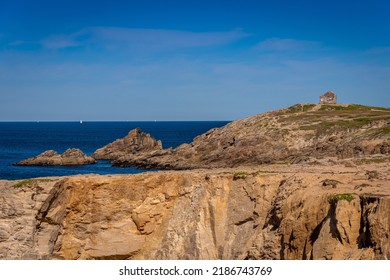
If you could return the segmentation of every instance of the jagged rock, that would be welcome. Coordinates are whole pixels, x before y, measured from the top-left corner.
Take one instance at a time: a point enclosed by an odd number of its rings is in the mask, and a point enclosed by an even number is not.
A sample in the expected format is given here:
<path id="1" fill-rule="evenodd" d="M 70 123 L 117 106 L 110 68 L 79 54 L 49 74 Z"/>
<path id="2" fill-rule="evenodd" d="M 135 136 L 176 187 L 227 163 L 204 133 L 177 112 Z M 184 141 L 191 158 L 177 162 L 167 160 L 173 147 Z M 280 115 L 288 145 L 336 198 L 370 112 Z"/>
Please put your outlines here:
<path id="1" fill-rule="evenodd" d="M 15 164 L 17 165 L 24 166 L 30 165 L 43 166 L 62 166 L 81 165 L 92 164 L 97 163 L 95 159 L 84 154 L 81 150 L 72 148 L 67 150 L 62 154 L 58 154 L 55 150 L 50 150 L 46 151 L 35 157 L 23 160 Z"/>
<path id="2" fill-rule="evenodd" d="M 384 164 L 350 167 L 334 164 L 329 166 L 287 165 L 262 166 L 262 170 L 248 169 L 230 169 L 171 172 L 152 172 L 134 175 L 82 175 L 49 181 L 44 179 L 28 180 L 20 182 L 0 182 L 0 259 L 257 259 L 390 259 L 390 191 L 388 165 Z M 382 177 L 368 180 L 365 171 L 370 168 L 381 171 Z M 325 179 L 341 182 L 336 189 L 322 186 Z M 372 184 L 369 188 L 356 189 L 355 185 Z"/>
<path id="3" fill-rule="evenodd" d="M 143 153 L 151 153 L 162 150 L 162 145 L 161 141 L 156 140 L 147 133 L 142 132 L 140 128 L 137 128 L 130 131 L 126 137 L 117 140 L 95 151 L 91 156 L 96 159 L 115 160 L 119 158 L 124 156 L 129 157 L 129 161 L 133 156 L 139 155 Z"/>

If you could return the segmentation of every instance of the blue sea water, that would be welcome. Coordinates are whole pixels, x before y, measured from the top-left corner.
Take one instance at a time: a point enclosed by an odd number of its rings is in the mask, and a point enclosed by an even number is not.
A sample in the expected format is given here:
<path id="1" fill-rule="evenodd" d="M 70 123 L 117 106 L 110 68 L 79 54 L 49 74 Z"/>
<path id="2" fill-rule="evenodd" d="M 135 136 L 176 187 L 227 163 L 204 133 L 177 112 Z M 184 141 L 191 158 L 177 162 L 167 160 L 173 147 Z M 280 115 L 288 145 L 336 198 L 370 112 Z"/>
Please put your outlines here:
<path id="1" fill-rule="evenodd" d="M 85 122 L 81 124 L 77 122 L 0 122 L 0 179 L 22 179 L 47 176 L 62 176 L 80 174 L 132 174 L 146 171 L 135 168 L 122 168 L 112 167 L 109 161 L 100 161 L 96 164 L 80 166 L 14 166 L 13 164 L 21 160 L 38 155 L 46 150 L 52 149 L 62 154 L 67 148 L 78 148 L 88 155 L 92 154 L 95 150 L 124 136 L 132 129 L 139 127 L 143 131 L 151 134 L 151 136 L 162 141 L 164 148 L 172 147 L 174 148 L 183 143 L 189 143 L 197 136 L 215 127 L 220 127 L 228 123 L 227 121 L 198 121 L 184 122 Z"/>

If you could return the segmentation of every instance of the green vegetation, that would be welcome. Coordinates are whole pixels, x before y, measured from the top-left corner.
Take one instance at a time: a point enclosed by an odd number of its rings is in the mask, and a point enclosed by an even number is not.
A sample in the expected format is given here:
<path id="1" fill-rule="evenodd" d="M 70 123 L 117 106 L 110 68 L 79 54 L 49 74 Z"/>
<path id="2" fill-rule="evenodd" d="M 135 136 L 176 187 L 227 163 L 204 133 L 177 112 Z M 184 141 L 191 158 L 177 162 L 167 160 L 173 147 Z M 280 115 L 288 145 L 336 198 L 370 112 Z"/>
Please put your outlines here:
<path id="1" fill-rule="evenodd" d="M 267 127 L 269 126 L 269 123 L 260 123 L 255 126 L 262 128 L 265 127 Z"/>
<path id="2" fill-rule="evenodd" d="M 41 182 L 49 182 L 54 180 L 48 179 L 27 179 L 22 181 L 21 181 L 11 186 L 15 188 L 26 187 L 32 187 L 36 185 L 36 183 Z"/>
<path id="3" fill-rule="evenodd" d="M 301 114 L 290 115 L 286 114 L 280 117 L 278 121 L 280 123 L 292 123 L 305 124 L 309 125 L 317 123 L 326 122 L 332 124 L 336 124 L 336 117 L 341 124 L 354 125 L 361 128 L 361 124 L 369 123 L 371 121 L 386 120 L 390 120 L 390 113 L 387 111 L 363 111 L 359 112 L 347 111 L 312 111 L 307 113 Z"/>
<path id="4" fill-rule="evenodd" d="M 351 202 L 354 198 L 352 194 L 346 193 L 342 193 L 344 194 L 335 194 L 328 196 L 329 197 L 327 199 L 330 204 L 336 203 L 341 200 L 345 200 L 349 202 Z"/>
<path id="5" fill-rule="evenodd" d="M 29 186 L 35 182 L 36 182 L 36 179 L 28 179 L 21 181 L 13 185 L 12 187 L 19 188 L 17 187 Z"/>
<path id="6" fill-rule="evenodd" d="M 317 110 L 320 111 L 361 111 L 359 112 L 366 111 L 377 110 L 390 112 L 390 108 L 377 107 L 373 106 L 368 106 L 356 104 L 351 104 L 346 106 L 344 105 L 321 105 L 321 107 Z M 317 104 L 296 104 L 287 108 L 287 112 L 290 113 L 305 112 L 309 111 L 314 108 Z"/>
<path id="7" fill-rule="evenodd" d="M 277 173 L 274 171 L 260 170 L 258 170 L 255 172 L 251 174 L 255 176 L 262 173 Z"/>
<path id="8" fill-rule="evenodd" d="M 383 134 L 390 134 L 390 127 L 385 127 L 385 129 L 384 127 L 380 133 Z"/>
<path id="9" fill-rule="evenodd" d="M 366 158 L 361 158 L 354 161 L 355 163 L 359 165 L 361 164 L 378 163 L 390 162 L 390 157 L 388 156 L 389 157 L 384 157 Z"/>
<path id="10" fill-rule="evenodd" d="M 336 127 L 342 128 L 345 129 L 357 129 L 369 124 L 369 123 L 375 119 L 368 117 L 358 117 L 360 118 L 356 118 L 348 120 L 326 121 L 311 125 L 306 125 L 300 126 L 301 131 L 302 130 L 312 130 L 317 131 L 317 135 L 321 135 L 322 134 L 331 128 Z"/>
<path id="11" fill-rule="evenodd" d="M 301 106 L 300 104 L 296 104 L 287 108 L 287 112 L 292 113 L 300 112 L 301 110 Z"/>
<path id="12" fill-rule="evenodd" d="M 276 165 L 287 165 L 291 163 L 287 161 L 286 161 L 277 161 L 273 163 Z"/>
<path id="13" fill-rule="evenodd" d="M 317 105 L 313 104 L 304 104 L 303 107 L 303 111 L 308 111 L 315 107 Z"/>
<path id="14" fill-rule="evenodd" d="M 233 174 L 233 180 L 244 179 L 248 177 L 249 176 L 255 176 L 259 174 L 270 173 L 276 173 L 275 171 L 259 170 L 256 171 L 251 173 L 250 173 L 242 171 L 237 172 Z"/>
<path id="15" fill-rule="evenodd" d="M 314 104 L 296 104 L 287 108 L 287 112 L 290 113 L 305 112 L 310 110 L 317 105 Z"/>
<path id="16" fill-rule="evenodd" d="M 390 134 L 390 127 L 382 127 L 384 128 L 377 129 L 374 131 L 372 135 L 375 137 L 379 136 L 384 135 Z"/>
<path id="17" fill-rule="evenodd" d="M 321 105 L 320 111 L 360 111 L 375 110 L 379 110 L 390 111 L 390 109 L 388 108 L 377 107 L 361 105 L 357 104 L 351 104 L 347 106 L 333 105 Z"/>
<path id="18" fill-rule="evenodd" d="M 233 174 L 233 180 L 244 179 L 248 176 L 250 175 L 250 174 L 246 172 L 240 171 L 241 172 L 237 172 Z"/>

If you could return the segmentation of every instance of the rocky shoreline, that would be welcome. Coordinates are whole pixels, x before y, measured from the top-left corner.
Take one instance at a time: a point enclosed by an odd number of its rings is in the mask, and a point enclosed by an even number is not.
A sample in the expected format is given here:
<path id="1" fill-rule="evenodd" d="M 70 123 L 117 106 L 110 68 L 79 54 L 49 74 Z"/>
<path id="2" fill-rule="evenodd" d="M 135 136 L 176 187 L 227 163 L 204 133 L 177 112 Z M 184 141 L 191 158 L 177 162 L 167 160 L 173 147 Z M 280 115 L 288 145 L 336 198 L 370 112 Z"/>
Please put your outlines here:
<path id="1" fill-rule="evenodd" d="M 136 158 L 140 156 L 149 156 L 154 153 L 163 152 L 161 141 L 157 141 L 147 133 L 142 132 L 140 128 L 135 128 L 129 132 L 127 136 L 110 143 L 103 147 L 98 149 L 90 156 L 88 156 L 79 149 L 72 148 L 67 150 L 62 154 L 58 154 L 55 150 L 48 150 L 32 158 L 29 158 L 16 163 L 15 165 L 22 166 L 62 166 L 95 164 L 97 160 L 105 160 L 116 161 L 116 160 Z"/>
<path id="2" fill-rule="evenodd" d="M 90 158 L 110 160 L 113 166 L 122 167 L 138 167 L 146 169 L 177 170 L 204 168 L 226 168 L 249 165 L 258 165 L 279 162 L 299 163 L 327 157 L 336 157 L 340 159 L 356 158 L 374 155 L 390 155 L 390 109 L 351 104 L 326 105 L 312 104 L 298 104 L 287 108 L 273 111 L 229 123 L 223 127 L 213 129 L 195 138 L 192 143 L 180 145 L 174 149 L 163 149 L 161 141 L 142 131 L 138 128 L 132 130 L 126 136 L 98 149 L 86 161 L 86 156 L 80 151 L 80 163 L 85 164 L 94 163 Z M 61 165 L 62 161 L 56 161 L 46 155 L 48 151 L 31 160 L 21 161 L 25 165 L 31 164 L 48 165 Z"/>
<path id="3" fill-rule="evenodd" d="M 196 137 L 192 143 L 182 145 L 174 149 L 163 149 L 161 142 L 138 129 L 131 130 L 128 135 L 96 151 L 90 158 L 74 148 L 62 155 L 50 150 L 33 159 L 28 163 L 62 164 L 71 162 L 68 156 L 75 156 L 74 161 L 102 159 L 111 160 L 114 166 L 132 166 L 173 170 L 129 175 L 83 175 L 53 178 L 39 178 L 20 181 L 0 181 L 0 259 L 264 259 L 268 260 L 321 259 L 390 259 L 390 109 L 353 105 L 329 105 L 299 104 L 288 108 L 262 114 L 234 122 Z"/>

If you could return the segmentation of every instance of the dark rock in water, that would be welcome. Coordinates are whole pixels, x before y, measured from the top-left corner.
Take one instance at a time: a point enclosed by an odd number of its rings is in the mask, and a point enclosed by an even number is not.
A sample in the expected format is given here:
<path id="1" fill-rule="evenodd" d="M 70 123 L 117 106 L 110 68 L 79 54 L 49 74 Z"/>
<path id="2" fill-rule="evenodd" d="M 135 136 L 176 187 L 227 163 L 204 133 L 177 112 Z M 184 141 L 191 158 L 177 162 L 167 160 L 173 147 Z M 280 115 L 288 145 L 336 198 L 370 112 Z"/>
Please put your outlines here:
<path id="1" fill-rule="evenodd" d="M 97 161 L 93 158 L 84 154 L 81 150 L 72 148 L 67 150 L 62 154 L 58 154 L 55 150 L 50 150 L 46 151 L 35 157 L 26 159 L 16 163 L 16 165 L 23 166 L 65 166 L 82 165 L 93 164 Z"/>
<path id="2" fill-rule="evenodd" d="M 111 160 L 115 160 L 125 156 L 128 158 L 137 155 L 144 153 L 152 153 L 158 151 L 162 151 L 162 145 L 161 141 L 158 141 L 146 133 L 142 132 L 140 128 L 135 128 L 128 133 L 128 135 L 109 144 L 95 151 L 92 155 L 93 158 L 98 159 Z"/>

